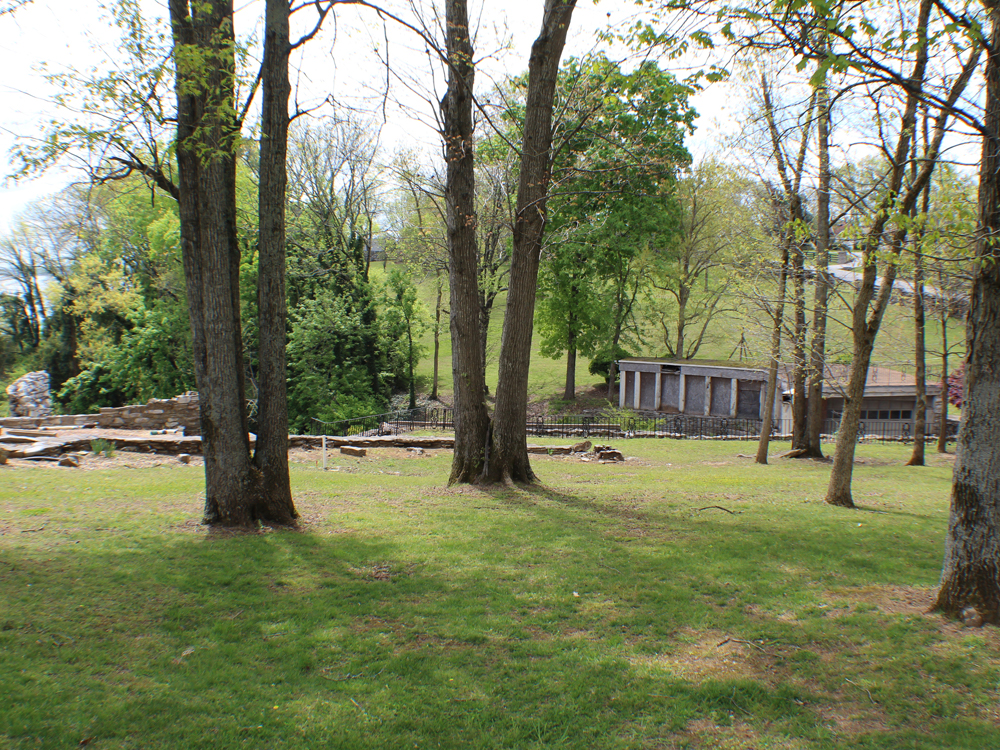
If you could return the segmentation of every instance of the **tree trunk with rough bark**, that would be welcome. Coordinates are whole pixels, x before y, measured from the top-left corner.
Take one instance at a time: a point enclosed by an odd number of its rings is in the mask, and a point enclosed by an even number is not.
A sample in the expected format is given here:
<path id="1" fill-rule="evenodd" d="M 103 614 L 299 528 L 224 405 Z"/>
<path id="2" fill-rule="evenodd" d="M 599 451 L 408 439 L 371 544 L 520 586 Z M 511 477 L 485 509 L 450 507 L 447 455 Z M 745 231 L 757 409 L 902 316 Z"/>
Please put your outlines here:
<path id="1" fill-rule="evenodd" d="M 678 318 L 676 332 L 675 353 L 678 358 L 685 359 L 685 354 L 684 348 L 686 344 L 685 337 L 686 332 L 687 306 L 691 292 L 691 288 L 685 281 L 681 281 L 678 285 L 677 301 L 678 303 Z M 686 262 L 683 270 L 686 275 L 687 269 L 688 271 Z"/>
<path id="2" fill-rule="evenodd" d="M 949 360 L 947 323 L 948 319 L 948 306 L 943 300 L 940 305 L 940 317 L 942 336 L 941 367 L 941 391 L 939 397 L 937 453 L 947 453 L 948 426 L 948 410 L 949 406 L 948 389 L 948 374 Z M 944 289 L 943 274 L 939 274 L 939 289 Z"/>
<path id="3" fill-rule="evenodd" d="M 438 392 L 439 374 L 440 342 L 443 285 L 439 274 L 436 281 L 435 321 L 433 335 L 434 344 L 433 347 L 433 372 L 432 391 L 429 399 L 435 401 L 439 400 Z"/>
<path id="4" fill-rule="evenodd" d="M 575 400 L 575 376 L 577 355 L 575 326 L 576 324 L 575 316 L 570 312 L 568 321 L 569 327 L 568 331 L 566 377 L 563 398 L 568 401 Z"/>
<path id="5" fill-rule="evenodd" d="M 202 439 L 206 477 L 205 522 L 239 526 L 251 526 L 259 490 L 257 473 L 251 463 L 247 425 L 239 302 L 239 250 L 236 233 L 236 143 L 240 133 L 233 114 L 234 64 L 232 1 L 214 0 L 189 4 L 186 0 L 170 0 L 169 7 L 174 45 L 177 104 L 177 154 L 182 252 L 192 333 L 195 374 L 200 396 Z"/>
<path id="6" fill-rule="evenodd" d="M 789 261 L 789 240 L 786 236 L 783 241 L 781 267 L 778 285 L 778 297 L 773 314 L 770 362 L 766 386 L 764 411 L 756 456 L 756 463 L 764 465 L 768 463 L 769 442 L 773 424 L 773 416 L 776 397 L 781 344 L 781 334 L 784 321 L 784 311 Z"/>
<path id="7" fill-rule="evenodd" d="M 765 73 L 761 75 L 761 85 L 764 113 L 771 139 L 772 154 L 781 180 L 787 215 L 782 229 L 784 246 L 790 254 L 785 274 L 791 273 L 793 284 L 792 299 L 793 303 L 792 344 L 793 359 L 792 382 L 793 392 L 792 415 L 792 448 L 804 449 L 806 440 L 806 422 L 805 295 L 804 248 L 796 236 L 804 221 L 803 207 L 799 190 L 804 170 L 806 153 L 812 127 L 811 120 L 818 96 L 818 90 L 814 90 L 808 104 L 805 121 L 800 130 L 799 150 L 794 165 L 786 160 L 782 134 L 777 125 L 770 84 Z M 762 437 L 757 457 L 758 463 L 767 463 L 767 449 Z"/>
<path id="8" fill-rule="evenodd" d="M 259 377 L 257 441 L 253 460 L 261 473 L 261 505 L 255 515 L 272 522 L 291 524 L 298 515 L 293 502 L 289 478 L 286 343 L 287 309 L 285 282 L 286 257 L 285 202 L 287 180 L 286 163 L 290 85 L 288 77 L 289 35 L 289 5 L 287 0 L 267 0 L 265 8 L 264 49 L 262 68 L 262 109 L 260 149 L 258 279 Z"/>
<path id="9" fill-rule="evenodd" d="M 976 265 L 967 324 L 967 349 L 964 399 L 953 480 L 950 515 L 940 589 L 934 608 L 954 617 L 968 607 L 976 608 L 986 622 L 1000 622 L 1000 451 L 1000 323 L 1000 246 L 996 245 L 1000 229 L 1000 6 L 988 1 L 989 33 L 985 74 L 986 84 L 983 149 L 980 169 L 979 214 L 976 248 Z"/>
<path id="10" fill-rule="evenodd" d="M 862 253 L 863 272 L 855 301 L 852 324 L 853 354 L 847 391 L 826 498 L 826 502 L 836 506 L 854 508 L 851 484 L 863 393 L 873 345 L 889 300 L 898 266 L 898 257 L 906 237 L 906 223 L 894 232 L 888 245 L 889 249 L 885 272 L 876 299 L 875 288 L 882 235 L 891 217 L 909 214 L 930 179 L 939 156 L 951 109 L 961 96 L 977 64 L 978 54 L 972 54 L 960 74 L 953 81 L 941 109 L 934 122 L 933 135 L 929 138 L 912 181 L 903 190 L 903 180 L 910 157 L 911 144 L 917 120 L 917 109 L 922 97 L 928 58 L 927 46 L 925 42 L 917 47 L 913 72 L 906 84 L 906 101 L 891 162 L 886 194 L 865 234 Z M 916 28 L 918 39 L 925 40 L 933 0 L 921 0 Z M 875 302 L 869 312 L 873 297 Z"/>
<path id="11" fill-rule="evenodd" d="M 482 363 L 476 227 L 473 121 L 472 112 L 474 77 L 475 71 L 466 0 L 449 0 L 446 4 L 446 40 L 448 59 L 448 82 L 446 94 L 441 103 L 442 129 L 447 166 L 445 194 L 450 276 L 450 318 L 454 399 L 455 446 L 449 483 L 470 483 L 477 480 L 483 470 L 490 428 L 490 421 L 485 400 L 485 376 Z"/>
<path id="12" fill-rule="evenodd" d="M 559 65 L 576 0 L 545 0 L 541 32 L 533 44 L 529 60 L 528 81 L 519 182 L 513 234 L 513 249 L 507 305 L 501 344 L 496 406 L 494 414 L 491 451 L 482 476 L 485 482 L 532 482 L 536 478 L 529 463 L 526 443 L 527 385 L 539 259 L 546 218 L 546 203 L 551 173 L 552 112 Z"/>
<path id="13" fill-rule="evenodd" d="M 792 436 L 791 447 L 795 450 L 805 450 L 807 441 L 807 408 L 806 397 L 807 363 L 806 350 L 805 279 L 805 261 L 804 248 L 800 240 L 794 243 L 791 259 L 791 267 L 793 282 L 793 304 L 792 353 L 793 364 L 792 385 L 793 394 L 792 411 Z"/>
<path id="14" fill-rule="evenodd" d="M 879 243 L 882 225 L 872 231 L 868 235 L 866 248 L 863 254 L 864 272 L 852 315 L 852 330 L 853 348 L 848 383 L 844 396 L 844 406 L 834 454 L 834 460 L 825 501 L 832 505 L 850 508 L 855 507 L 851 491 L 855 450 L 866 381 L 875 339 L 891 294 L 891 289 L 896 266 L 891 263 L 882 282 L 880 292 L 869 316 L 869 307 L 874 294 L 877 269 L 874 246 Z M 892 239 L 896 254 L 905 237 L 905 230 L 898 230 Z"/>
<path id="15" fill-rule="evenodd" d="M 817 97 L 817 145 L 819 165 L 817 200 L 815 280 L 813 320 L 812 324 L 813 336 L 811 344 L 809 370 L 807 433 L 804 456 L 810 458 L 823 458 L 821 441 L 824 420 L 823 405 L 823 387 L 825 376 L 825 350 L 830 280 L 829 271 L 830 215 L 830 172 L 829 149 L 831 116 L 829 95 L 825 87 L 820 87 Z"/>
<path id="16" fill-rule="evenodd" d="M 925 466 L 926 399 L 925 315 L 924 302 L 924 284 L 923 261 L 918 241 L 915 245 L 914 294 L 914 334 L 916 395 L 914 429 L 913 436 L 914 442 L 912 454 L 906 465 L 915 466 Z"/>

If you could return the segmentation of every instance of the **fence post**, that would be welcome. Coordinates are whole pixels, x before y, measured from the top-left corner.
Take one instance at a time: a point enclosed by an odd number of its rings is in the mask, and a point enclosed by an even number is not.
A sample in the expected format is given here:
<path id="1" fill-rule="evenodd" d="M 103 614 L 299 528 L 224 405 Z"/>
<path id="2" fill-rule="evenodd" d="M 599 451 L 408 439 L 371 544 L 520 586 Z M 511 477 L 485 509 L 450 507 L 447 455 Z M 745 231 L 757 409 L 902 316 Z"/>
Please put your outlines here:
<path id="1" fill-rule="evenodd" d="M 322 461 L 323 471 L 327 471 L 327 467 L 326 434 L 325 429 L 322 436 Z"/>

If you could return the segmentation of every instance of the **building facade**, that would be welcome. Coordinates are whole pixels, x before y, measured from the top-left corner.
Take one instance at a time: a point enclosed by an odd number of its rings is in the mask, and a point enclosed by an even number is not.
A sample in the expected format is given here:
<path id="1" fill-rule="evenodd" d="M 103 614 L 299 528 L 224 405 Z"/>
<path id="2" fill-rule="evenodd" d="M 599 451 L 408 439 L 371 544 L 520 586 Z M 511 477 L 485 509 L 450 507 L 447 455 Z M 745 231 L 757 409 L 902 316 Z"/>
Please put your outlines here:
<path id="1" fill-rule="evenodd" d="M 764 413 L 767 370 L 720 363 L 649 358 L 628 358 L 618 362 L 620 374 L 619 406 L 639 411 L 709 417 L 761 420 Z M 864 392 L 861 416 L 862 430 L 867 433 L 901 433 L 912 427 L 916 414 L 916 381 L 914 376 L 884 367 L 872 366 L 869 370 Z M 845 365 L 831 365 L 826 368 L 823 391 L 823 407 L 824 431 L 835 431 L 843 412 L 849 367 Z M 778 392 L 772 416 L 775 421 L 792 420 L 791 370 L 784 366 L 779 373 Z M 936 429 L 941 389 L 940 384 L 928 382 L 926 386 L 926 419 L 928 433 Z"/>
<path id="2" fill-rule="evenodd" d="M 763 396 L 768 374 L 764 370 L 704 362 L 630 358 L 618 362 L 620 374 L 619 407 L 637 410 L 723 418 L 762 419 L 764 402 Z M 780 414 L 776 406 L 775 417 Z"/>

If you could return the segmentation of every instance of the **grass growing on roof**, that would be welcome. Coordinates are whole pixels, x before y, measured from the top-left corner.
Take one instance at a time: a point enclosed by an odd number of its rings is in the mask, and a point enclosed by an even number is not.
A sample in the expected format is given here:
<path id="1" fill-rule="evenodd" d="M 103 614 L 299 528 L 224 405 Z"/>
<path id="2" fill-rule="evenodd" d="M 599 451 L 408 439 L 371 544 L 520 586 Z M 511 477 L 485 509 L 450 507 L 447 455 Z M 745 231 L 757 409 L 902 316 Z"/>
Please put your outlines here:
<path id="1" fill-rule="evenodd" d="M 543 487 L 491 490 L 445 486 L 451 453 L 371 452 L 363 459 L 332 455 L 327 473 L 310 464 L 293 467 L 293 486 L 304 530 L 241 535 L 205 532 L 198 524 L 202 471 L 182 466 L 94 471 L 0 467 L 0 748 L 71 747 L 91 737 L 96 748 L 256 747 L 331 748 L 973 748 L 1000 746 L 996 629 L 965 630 L 923 613 L 939 577 L 951 464 L 934 455 L 928 468 L 903 467 L 907 447 L 860 445 L 854 495 L 864 510 L 847 511 L 822 504 L 829 465 L 776 459 L 763 468 L 736 453 L 752 453 L 752 444 L 638 440 L 615 443 L 630 459 L 623 464 L 584 463 L 577 458 L 534 457 Z"/>

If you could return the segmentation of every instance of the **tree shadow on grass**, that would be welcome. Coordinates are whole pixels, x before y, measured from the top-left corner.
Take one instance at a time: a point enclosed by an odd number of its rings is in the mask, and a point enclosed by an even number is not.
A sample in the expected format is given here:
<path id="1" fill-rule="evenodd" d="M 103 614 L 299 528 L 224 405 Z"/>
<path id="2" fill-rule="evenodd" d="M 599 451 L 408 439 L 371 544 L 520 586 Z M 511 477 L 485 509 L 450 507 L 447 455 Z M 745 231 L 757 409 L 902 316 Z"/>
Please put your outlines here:
<path id="1" fill-rule="evenodd" d="M 76 545 L 54 526 L 43 531 L 42 546 L 3 549 L 0 690 L 10 702 L 0 717 L 0 737 L 14 745 L 69 746 L 95 735 L 103 747 L 395 747 L 436 744 L 446 747 L 603 747 L 630 736 L 640 745 L 680 742 L 694 719 L 704 743 L 721 738 L 737 718 L 765 740 L 795 737 L 833 747 L 849 743 L 826 732 L 816 696 L 846 678 L 867 686 L 868 672 L 879 669 L 878 700 L 896 693 L 908 698 L 890 711 L 901 727 L 921 716 L 920 706 L 957 697 L 946 677 L 914 679 L 882 668 L 879 654 L 918 653 L 921 673 L 940 674 L 919 623 L 855 611 L 831 629 L 815 606 L 831 571 L 843 586 L 901 574 L 876 560 L 886 548 L 913 567 L 920 545 L 877 535 L 850 537 L 847 529 L 773 524 L 763 507 L 734 516 L 691 515 L 690 508 L 595 498 L 538 486 L 485 492 L 484 504 L 455 503 L 431 540 L 420 518 L 390 534 L 287 532 L 208 537 L 186 533 L 82 535 Z M 761 670 L 725 672 L 738 653 L 702 660 L 719 668 L 678 675 L 671 657 L 694 643 L 714 655 L 724 635 L 755 643 L 733 645 L 748 659 L 766 647 L 772 657 Z M 973 659 L 949 665 L 954 685 L 973 684 Z M 994 747 L 997 733 L 972 722 L 966 735 Z M 891 732 L 872 741 L 892 747 Z M 943 730 L 928 729 L 942 748 Z"/>

